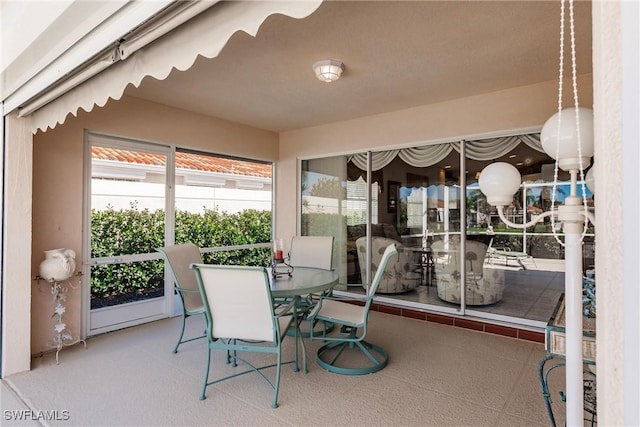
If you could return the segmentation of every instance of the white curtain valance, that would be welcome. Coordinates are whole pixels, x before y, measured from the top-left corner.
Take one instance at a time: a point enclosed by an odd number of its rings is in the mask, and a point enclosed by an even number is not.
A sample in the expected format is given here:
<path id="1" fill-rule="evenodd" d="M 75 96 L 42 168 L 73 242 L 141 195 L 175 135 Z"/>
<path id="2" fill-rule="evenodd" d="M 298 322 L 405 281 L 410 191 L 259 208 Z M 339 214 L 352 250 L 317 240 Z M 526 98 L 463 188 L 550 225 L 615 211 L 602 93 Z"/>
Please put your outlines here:
<path id="1" fill-rule="evenodd" d="M 435 145 L 372 153 L 372 170 L 376 171 L 391 163 L 396 156 L 400 157 L 405 163 L 415 167 L 427 167 L 435 164 L 447 157 L 452 150 L 460 151 L 460 141 Z M 485 161 L 492 160 L 505 155 L 522 143 L 540 152 L 544 152 L 540 140 L 540 133 L 526 134 L 470 141 L 465 142 L 466 153 L 467 157 L 474 160 Z M 353 155 L 349 160 L 360 169 L 367 170 L 367 157 L 366 153 Z"/>
<path id="2" fill-rule="evenodd" d="M 452 144 L 441 144 L 437 145 L 414 148 L 409 148 L 400 150 L 399 157 L 408 164 L 415 167 L 423 167 L 435 164 L 447 157 L 452 150 Z"/>
<path id="3" fill-rule="evenodd" d="M 399 150 L 388 150 L 390 151 L 378 152 L 372 153 L 372 171 L 376 171 L 382 168 L 390 163 L 398 154 Z M 367 156 L 366 152 L 361 154 L 357 154 L 352 156 L 349 160 L 360 169 L 367 170 Z"/>
<path id="4" fill-rule="evenodd" d="M 146 76 L 161 80 L 167 78 L 173 68 L 182 71 L 189 69 L 199 55 L 209 58 L 216 57 L 234 33 L 241 30 L 255 37 L 261 24 L 272 14 L 281 14 L 299 19 L 308 16 L 320 6 L 322 0 L 310 0 L 308 1 L 242 1 L 220 2 L 169 33 L 136 52 L 126 59 L 118 62 L 33 113 L 33 134 L 39 129 L 44 131 L 64 122 L 68 114 L 76 115 L 80 108 L 89 112 L 96 106 L 104 106 L 109 99 L 117 100 L 122 97 L 125 89 L 130 83 L 137 88 Z"/>
<path id="5" fill-rule="evenodd" d="M 480 140 L 472 141 L 467 141 L 465 148 L 467 157 L 474 160 L 485 161 L 492 160 L 505 155 L 511 151 L 521 143 L 524 143 L 530 147 L 538 151 L 543 152 L 539 134 L 530 134 L 526 135 L 518 135 Z M 450 145 L 459 153 L 460 151 L 460 142 L 454 142 Z"/>

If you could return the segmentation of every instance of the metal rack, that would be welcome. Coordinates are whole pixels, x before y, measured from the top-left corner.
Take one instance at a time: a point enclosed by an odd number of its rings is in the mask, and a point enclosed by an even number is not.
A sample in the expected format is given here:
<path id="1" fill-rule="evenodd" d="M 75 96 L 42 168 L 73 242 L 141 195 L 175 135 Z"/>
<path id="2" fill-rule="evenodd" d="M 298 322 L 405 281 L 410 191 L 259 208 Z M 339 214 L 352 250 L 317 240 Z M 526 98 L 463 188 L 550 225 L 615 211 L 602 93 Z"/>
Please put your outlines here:
<path id="1" fill-rule="evenodd" d="M 54 327 L 54 342 L 56 346 L 56 364 L 59 364 L 59 353 L 64 347 L 76 344 L 82 342 L 86 350 L 86 341 L 80 338 L 72 336 L 66 324 L 63 319 L 63 316 L 66 311 L 66 305 L 65 307 L 67 292 L 69 286 L 73 287 L 68 279 L 62 280 L 44 279 L 38 275 L 36 278 L 37 282 L 44 281 L 50 285 L 54 303 L 54 310 L 53 317 L 55 322 Z"/>
<path id="2" fill-rule="evenodd" d="M 595 286 L 595 280 L 586 278 L 583 281 L 584 306 L 582 347 L 583 353 L 583 386 L 584 412 L 590 416 L 584 419 L 592 426 L 597 425 L 596 396 L 596 327 L 595 311 L 591 309 L 595 304 L 589 296 L 595 294 L 591 291 Z M 538 362 L 538 374 L 544 400 L 551 426 L 556 427 L 556 422 L 552 407 L 552 401 L 548 383 L 549 374 L 554 370 L 566 365 L 566 356 L 565 347 L 566 341 L 565 318 L 565 302 L 563 293 L 546 327 L 545 338 L 546 355 Z M 566 395 L 560 390 L 559 395 L 562 401 L 566 401 Z"/>

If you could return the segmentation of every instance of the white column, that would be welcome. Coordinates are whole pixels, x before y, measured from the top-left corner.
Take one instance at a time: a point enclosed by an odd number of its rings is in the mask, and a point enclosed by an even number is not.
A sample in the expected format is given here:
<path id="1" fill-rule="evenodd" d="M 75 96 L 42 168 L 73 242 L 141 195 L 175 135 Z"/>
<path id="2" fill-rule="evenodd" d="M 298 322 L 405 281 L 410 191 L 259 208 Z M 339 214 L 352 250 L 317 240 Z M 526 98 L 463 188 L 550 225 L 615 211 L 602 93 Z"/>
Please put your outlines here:
<path id="1" fill-rule="evenodd" d="M 583 380 L 582 333 L 583 329 L 582 320 L 582 255 L 580 239 L 580 233 L 566 228 L 580 228 L 580 224 L 570 224 L 565 226 L 565 302 L 566 344 L 566 422 L 567 426 L 580 426 L 584 424 Z"/>
<path id="2" fill-rule="evenodd" d="M 29 118 L 18 119 L 14 113 L 5 117 L 4 157 L 3 216 L 3 253 L 2 288 L 3 292 L 2 321 L 2 377 L 30 369 L 31 349 L 30 345 L 31 329 L 31 296 L 32 282 L 31 278 L 32 206 L 33 140 Z"/>

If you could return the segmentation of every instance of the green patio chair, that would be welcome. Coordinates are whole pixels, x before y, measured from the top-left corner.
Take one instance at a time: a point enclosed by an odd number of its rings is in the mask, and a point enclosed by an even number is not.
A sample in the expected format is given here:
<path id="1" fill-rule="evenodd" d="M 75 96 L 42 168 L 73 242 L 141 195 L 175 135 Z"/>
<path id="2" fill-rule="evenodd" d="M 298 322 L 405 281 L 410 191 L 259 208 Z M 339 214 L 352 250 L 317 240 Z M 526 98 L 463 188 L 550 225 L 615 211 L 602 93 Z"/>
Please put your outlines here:
<path id="1" fill-rule="evenodd" d="M 186 244 L 174 245 L 155 249 L 159 252 L 162 253 L 172 273 L 174 279 L 175 289 L 180 298 L 183 311 L 182 319 L 181 330 L 178 340 L 172 352 L 177 354 L 178 348 L 181 344 L 206 337 L 204 334 L 197 337 L 190 338 L 185 340 L 184 335 L 186 319 L 191 316 L 200 315 L 204 314 L 204 307 L 194 272 L 190 270 L 190 265 L 196 263 L 203 263 L 199 248 L 194 243 L 184 243 Z"/>
<path id="2" fill-rule="evenodd" d="M 288 257 L 288 264 L 293 267 L 304 267 L 319 268 L 331 271 L 332 267 L 334 236 L 294 236 L 291 241 Z M 305 314 L 314 306 L 320 295 L 309 294 L 300 297 L 298 311 Z M 325 334 L 333 329 L 333 324 L 326 322 L 322 322 Z M 303 336 L 306 337 L 311 333 L 318 334 L 322 334 L 322 331 L 316 331 L 312 330 L 303 332 Z M 323 295 L 331 295 L 331 290 Z"/>
<path id="3" fill-rule="evenodd" d="M 352 300 L 353 304 L 345 300 L 338 300 L 328 297 L 322 297 L 310 313 L 307 318 L 311 325 L 318 321 L 330 322 L 342 326 L 338 336 L 330 336 L 324 335 L 317 338 L 311 335 L 309 339 L 321 339 L 329 342 L 318 349 L 316 360 L 319 365 L 328 371 L 340 374 L 353 375 L 361 375 L 376 372 L 384 368 L 388 361 L 388 354 L 382 347 L 365 342 L 370 308 L 373 298 L 387 267 L 392 257 L 397 256 L 396 244 L 392 243 L 385 249 L 378 268 L 368 291 L 363 306 L 360 300 Z M 353 359 L 364 356 L 362 366 L 358 365 L 354 366 Z"/>
<path id="4" fill-rule="evenodd" d="M 208 344 L 208 355 L 200 400 L 205 400 L 206 387 L 242 375 L 253 372 L 259 374 L 274 391 L 272 408 L 276 408 L 280 381 L 281 364 L 294 362 L 294 371 L 298 371 L 298 360 L 299 344 L 302 348 L 303 372 L 307 372 L 305 347 L 298 326 L 294 299 L 287 307 L 282 307 L 276 312 L 273 305 L 268 270 L 262 267 L 227 266 L 204 264 L 194 264 L 190 267 L 195 271 L 200 292 L 204 302 Z M 250 368 L 239 372 L 235 368 L 233 374 L 210 381 L 211 350 L 224 350 L 231 367 L 236 368 L 240 361 Z M 282 343 L 290 326 L 295 330 L 295 352 L 294 361 L 282 362 Z M 257 367 L 243 355 L 244 352 L 269 353 L 276 355 L 276 363 Z M 272 367 L 276 368 L 275 379 L 270 379 L 262 371 Z"/>

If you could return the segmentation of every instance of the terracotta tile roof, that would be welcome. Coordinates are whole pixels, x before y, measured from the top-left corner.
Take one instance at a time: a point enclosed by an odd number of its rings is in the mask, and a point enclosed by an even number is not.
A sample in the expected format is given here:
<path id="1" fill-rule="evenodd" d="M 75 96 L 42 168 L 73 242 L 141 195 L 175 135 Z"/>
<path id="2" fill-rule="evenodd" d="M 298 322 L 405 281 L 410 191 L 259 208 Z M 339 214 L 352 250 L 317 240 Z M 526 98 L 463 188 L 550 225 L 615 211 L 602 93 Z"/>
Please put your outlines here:
<path id="1" fill-rule="evenodd" d="M 202 155 L 192 153 L 176 152 L 176 167 L 185 169 L 242 175 L 247 176 L 272 177 L 272 169 L 271 165 L 221 157 Z M 165 156 L 158 154 L 133 151 L 104 147 L 92 147 L 92 159 L 107 160 L 148 165 L 156 165 L 161 166 L 165 164 Z"/>

